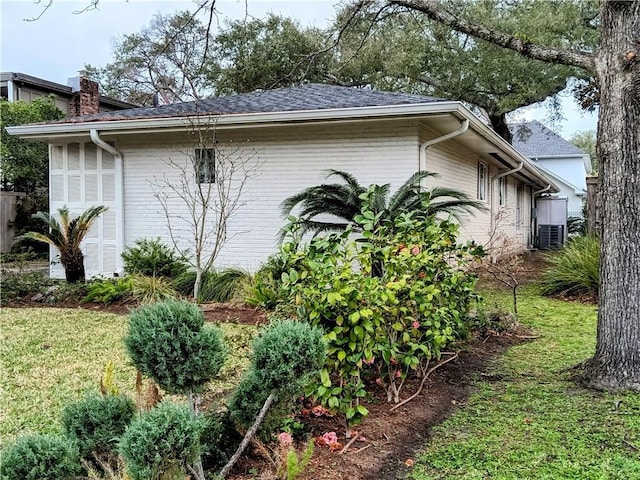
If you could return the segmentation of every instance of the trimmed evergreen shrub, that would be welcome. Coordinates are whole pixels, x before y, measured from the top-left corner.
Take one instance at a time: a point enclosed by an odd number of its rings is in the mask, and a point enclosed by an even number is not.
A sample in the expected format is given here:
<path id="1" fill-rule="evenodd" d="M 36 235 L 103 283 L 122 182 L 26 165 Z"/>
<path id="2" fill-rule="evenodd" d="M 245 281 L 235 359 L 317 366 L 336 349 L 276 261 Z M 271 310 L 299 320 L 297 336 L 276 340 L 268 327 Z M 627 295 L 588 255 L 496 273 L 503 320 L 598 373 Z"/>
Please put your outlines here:
<path id="1" fill-rule="evenodd" d="M 324 342 L 322 330 L 307 323 L 288 320 L 276 323 L 269 327 L 254 342 L 251 366 L 234 392 L 229 403 L 229 410 L 234 421 L 247 428 L 252 424 L 267 398 L 272 392 L 276 393 L 278 399 L 261 427 L 262 437 L 281 425 L 284 417 L 289 413 L 293 399 L 300 394 L 311 376 L 319 371 L 326 359 L 326 346 Z"/>
<path id="2" fill-rule="evenodd" d="M 197 305 L 184 301 L 169 300 L 164 302 L 143 306 L 131 312 L 128 331 L 124 339 L 124 343 L 133 363 L 140 372 L 149 377 L 169 393 L 187 393 L 200 390 L 204 384 L 218 373 L 223 364 L 226 354 L 222 335 L 217 327 L 205 324 L 204 315 Z"/>
<path id="3" fill-rule="evenodd" d="M 154 239 L 140 239 L 135 241 L 135 246 L 125 248 L 125 251 L 121 255 L 124 262 L 124 268 L 126 273 L 131 274 L 139 273 L 145 276 L 175 278 L 186 271 L 188 267 L 185 261 L 181 258 L 169 247 L 161 242 L 160 238 Z"/>
<path id="4" fill-rule="evenodd" d="M 184 479 L 187 474 L 187 465 L 193 462 L 198 456 L 200 452 L 200 436 L 203 427 L 201 421 L 190 412 L 186 407 L 175 404 L 169 401 L 163 401 L 155 408 L 134 419 L 125 432 L 120 442 L 120 453 L 124 459 L 128 474 L 135 480 L 153 480 Z"/>
<path id="5" fill-rule="evenodd" d="M 205 470 L 212 470 L 217 471 L 226 464 L 242 441 L 242 436 L 240 435 L 231 419 L 228 411 L 207 413 L 203 417 L 203 428 L 200 439 L 202 451 L 202 459 Z"/>
<path id="6" fill-rule="evenodd" d="M 594 236 L 572 238 L 562 250 L 550 254 L 547 258 L 551 265 L 544 273 L 539 283 L 542 295 L 562 295 L 566 296 L 583 295 L 597 296 L 599 288 L 599 240 Z"/>
<path id="7" fill-rule="evenodd" d="M 2 452 L 2 460 L 0 466 L 0 479 L 5 480 L 60 480 L 69 479 L 82 474 L 83 472 L 77 447 L 69 440 L 61 436 L 37 434 L 26 434 L 19 437 L 16 441 L 5 448 Z"/>
<path id="8" fill-rule="evenodd" d="M 123 395 L 100 395 L 94 392 L 86 395 L 82 400 L 66 405 L 62 412 L 62 422 L 67 436 L 78 444 L 81 456 L 88 458 L 92 452 L 99 455 L 105 453 L 115 453 L 117 449 L 117 443 L 135 415 L 136 409 L 134 402 L 129 398 Z"/>

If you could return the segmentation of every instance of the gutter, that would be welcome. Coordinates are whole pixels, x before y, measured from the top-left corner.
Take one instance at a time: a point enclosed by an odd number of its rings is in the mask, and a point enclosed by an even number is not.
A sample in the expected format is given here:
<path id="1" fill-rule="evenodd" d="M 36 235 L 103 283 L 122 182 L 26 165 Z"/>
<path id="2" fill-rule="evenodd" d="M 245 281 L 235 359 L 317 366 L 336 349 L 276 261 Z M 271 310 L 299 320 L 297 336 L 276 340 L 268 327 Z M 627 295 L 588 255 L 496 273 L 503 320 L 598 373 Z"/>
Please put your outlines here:
<path id="1" fill-rule="evenodd" d="M 419 156 L 419 160 L 418 171 L 426 171 L 426 161 L 427 149 L 432 146 L 438 143 L 448 140 L 457 136 L 461 135 L 467 131 L 469 126 L 469 119 L 464 119 L 461 123 L 460 127 L 455 130 L 424 142 L 420 145 Z"/>
<path id="2" fill-rule="evenodd" d="M 551 190 L 551 184 L 548 184 L 545 188 L 532 192 L 532 196 L 536 196 L 537 195 Z"/>
<path id="3" fill-rule="evenodd" d="M 493 180 L 497 180 L 506 176 L 519 172 L 524 166 L 524 161 L 520 161 L 519 165 L 513 169 L 496 175 Z M 552 186 L 550 185 L 547 187 L 549 188 Z"/>
<path id="4" fill-rule="evenodd" d="M 99 132 L 95 129 L 90 129 L 90 135 L 91 141 L 98 147 L 112 154 L 115 160 L 116 182 L 116 213 L 117 242 L 116 251 L 117 255 L 116 266 L 117 273 L 123 271 L 121 254 L 124 249 L 124 183 L 123 156 L 122 152 L 106 142 L 100 137 Z"/>

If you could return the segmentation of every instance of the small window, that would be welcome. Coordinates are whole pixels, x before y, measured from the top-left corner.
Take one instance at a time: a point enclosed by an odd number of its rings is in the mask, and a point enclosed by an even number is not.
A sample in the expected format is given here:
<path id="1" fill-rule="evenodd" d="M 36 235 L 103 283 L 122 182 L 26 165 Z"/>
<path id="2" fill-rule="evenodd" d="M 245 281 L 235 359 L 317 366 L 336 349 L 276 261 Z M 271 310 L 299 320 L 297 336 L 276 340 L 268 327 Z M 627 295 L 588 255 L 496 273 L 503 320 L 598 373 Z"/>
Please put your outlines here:
<path id="1" fill-rule="evenodd" d="M 199 184 L 210 183 L 215 183 L 215 149 L 195 149 L 195 167 Z"/>
<path id="2" fill-rule="evenodd" d="M 478 162 L 478 170 L 477 181 L 478 179 L 477 188 L 477 200 L 487 201 L 488 180 L 488 176 L 487 165 L 482 162 Z"/>
<path id="3" fill-rule="evenodd" d="M 508 185 L 506 177 L 501 177 L 498 181 L 498 185 L 499 205 L 504 207 L 507 203 L 507 185 Z"/>

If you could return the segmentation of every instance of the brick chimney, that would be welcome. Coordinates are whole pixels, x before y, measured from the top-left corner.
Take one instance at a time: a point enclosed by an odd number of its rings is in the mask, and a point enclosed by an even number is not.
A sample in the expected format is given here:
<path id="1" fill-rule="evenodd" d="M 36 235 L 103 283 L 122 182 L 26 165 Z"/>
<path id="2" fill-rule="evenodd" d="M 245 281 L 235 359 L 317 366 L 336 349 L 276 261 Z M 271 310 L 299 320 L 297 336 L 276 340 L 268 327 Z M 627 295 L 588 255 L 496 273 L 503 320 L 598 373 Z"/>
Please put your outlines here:
<path id="1" fill-rule="evenodd" d="M 83 115 L 94 114 L 99 113 L 99 88 L 98 83 L 91 80 L 83 76 L 68 79 L 68 85 L 71 86 L 73 93 L 69 105 L 69 116 L 72 117 Z"/>

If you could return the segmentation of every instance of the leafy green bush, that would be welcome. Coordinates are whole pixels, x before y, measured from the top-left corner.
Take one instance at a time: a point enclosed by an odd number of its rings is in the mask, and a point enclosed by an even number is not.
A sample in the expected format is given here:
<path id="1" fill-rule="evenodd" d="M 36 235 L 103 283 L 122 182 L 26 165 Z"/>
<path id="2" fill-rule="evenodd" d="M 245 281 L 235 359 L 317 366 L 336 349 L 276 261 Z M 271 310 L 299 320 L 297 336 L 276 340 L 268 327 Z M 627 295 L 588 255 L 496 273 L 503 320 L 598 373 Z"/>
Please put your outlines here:
<path id="1" fill-rule="evenodd" d="M 44 294 L 48 286 L 53 285 L 44 272 L 15 272 L 3 269 L 1 273 L 2 293 L 1 298 L 2 306 L 10 302 L 33 296 L 35 294 L 40 293 Z"/>
<path id="2" fill-rule="evenodd" d="M 143 306 L 131 312 L 128 330 L 124 339 L 125 345 L 133 363 L 140 372 L 149 377 L 169 393 L 187 393 L 201 390 L 204 384 L 217 374 L 222 366 L 226 354 L 222 335 L 217 327 L 205 324 L 204 315 L 197 305 L 184 301 L 169 300 L 164 302 Z"/>
<path id="3" fill-rule="evenodd" d="M 599 287 L 599 240 L 594 236 L 572 238 L 563 249 L 548 255 L 547 259 L 551 265 L 544 273 L 539 283 L 542 295 L 562 295 L 566 296 L 583 295 L 597 296 Z"/>
<path id="4" fill-rule="evenodd" d="M 168 401 L 163 401 L 155 408 L 134 419 L 125 432 L 120 442 L 120 453 L 125 461 L 127 471 L 133 480 L 147 480 L 184 479 L 187 474 L 187 466 L 197 458 L 200 452 L 200 436 L 203 427 L 201 421 L 190 412 L 187 408 Z"/>
<path id="5" fill-rule="evenodd" d="M 267 438 L 270 433 L 281 426 L 284 418 L 291 413 L 290 409 L 293 399 L 301 393 L 312 375 L 317 374 L 326 359 L 326 347 L 321 329 L 313 327 L 306 323 L 288 320 L 284 321 L 276 321 L 254 341 L 251 366 L 232 395 L 229 404 L 229 410 L 234 421 L 247 428 L 252 424 L 267 398 L 272 392 L 277 392 L 278 402 L 270 411 L 261 428 L 262 437 Z"/>
<path id="6" fill-rule="evenodd" d="M 98 279 L 91 282 L 87 288 L 87 294 L 82 301 L 86 302 L 103 303 L 105 306 L 127 297 L 130 297 L 133 291 L 133 279 L 129 276 L 110 279 Z"/>
<path id="7" fill-rule="evenodd" d="M 280 254 L 276 254 L 269 257 L 265 263 L 261 266 L 255 274 L 252 282 L 248 287 L 245 302 L 250 305 L 267 309 L 272 310 L 276 308 L 278 304 L 284 301 L 283 292 L 281 288 L 281 278 L 287 267 L 285 262 Z"/>
<path id="8" fill-rule="evenodd" d="M 380 222 L 381 213 L 375 214 L 367 206 L 372 194 L 370 190 L 366 195 L 365 210 L 355 218 L 364 237 L 355 241 L 351 231 L 314 239 L 302 248 L 295 242 L 287 242 L 281 247 L 290 269 L 282 277 L 286 297 L 295 301 L 299 318 L 323 327 L 329 344 L 326 368 L 321 371 L 320 382 L 314 394 L 329 408 L 341 410 L 351 423 L 356 423 L 369 412 L 358 401 L 367 395 L 363 376 L 374 369 L 386 387 L 389 401 L 397 401 L 405 380 L 412 371 L 424 371 L 429 361 L 440 357 L 440 353 L 449 343 L 467 334 L 466 316 L 474 300 L 475 277 L 466 273 L 464 267 L 469 257 L 483 253 L 472 244 L 456 245 L 457 224 L 422 215 L 418 212 L 398 214 L 392 221 Z"/>
<path id="9" fill-rule="evenodd" d="M 7 446 L 2 452 L 2 461 L 0 465 L 0 479 L 5 480 L 58 480 L 72 478 L 83 473 L 77 447 L 69 440 L 63 437 L 53 435 L 31 434 L 26 434 L 21 436 L 13 443 Z"/>
<path id="10" fill-rule="evenodd" d="M 154 239 L 140 239 L 135 241 L 135 246 L 126 248 L 122 255 L 125 272 L 129 274 L 139 274 L 150 277 L 160 277 L 175 278 L 186 271 L 188 267 L 185 261 L 181 258 L 170 248 L 161 242 L 160 238 Z"/>
<path id="11" fill-rule="evenodd" d="M 250 281 L 250 275 L 244 270 L 230 268 L 217 272 L 210 270 L 203 272 L 202 284 L 199 294 L 198 302 L 226 302 L 230 301 L 236 297 L 242 286 Z M 195 271 L 187 271 L 174 280 L 174 286 L 178 292 L 186 296 L 193 296 L 193 289 L 196 276 Z"/>
<path id="12" fill-rule="evenodd" d="M 62 422 L 67 436 L 76 442 L 80 449 L 81 456 L 88 458 L 92 452 L 98 455 L 114 453 L 117 451 L 117 443 L 134 416 L 136 411 L 135 402 L 123 395 L 100 395 L 96 393 L 90 393 L 82 400 L 66 405 L 62 412 Z"/>

